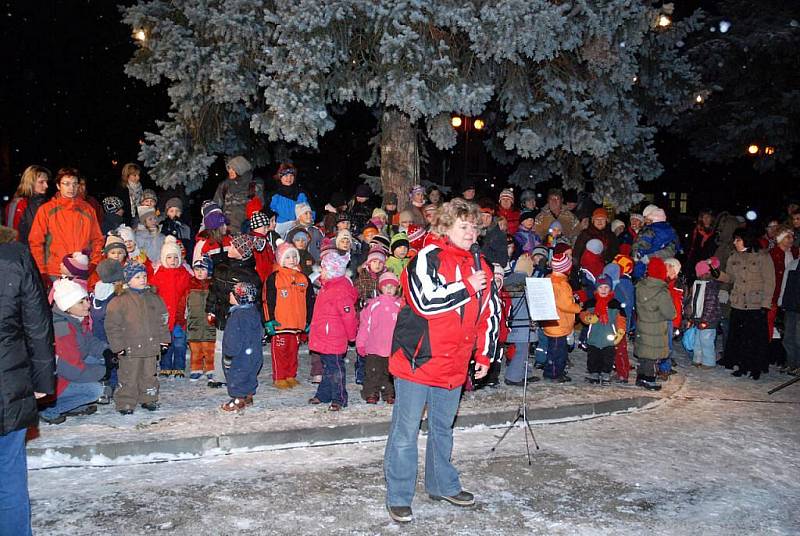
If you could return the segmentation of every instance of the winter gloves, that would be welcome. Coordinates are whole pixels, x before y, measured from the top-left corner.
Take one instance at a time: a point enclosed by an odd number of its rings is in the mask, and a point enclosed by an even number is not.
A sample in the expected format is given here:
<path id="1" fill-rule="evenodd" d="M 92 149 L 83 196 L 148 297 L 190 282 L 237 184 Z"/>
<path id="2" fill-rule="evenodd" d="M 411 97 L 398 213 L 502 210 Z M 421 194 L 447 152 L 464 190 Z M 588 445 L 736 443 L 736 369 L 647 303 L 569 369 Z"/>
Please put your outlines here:
<path id="1" fill-rule="evenodd" d="M 108 381 L 110 378 L 113 370 L 119 368 L 119 360 L 118 355 L 113 352 L 109 349 L 103 351 L 103 355 L 106 372 L 104 376 L 99 380 L 102 382 Z"/>
<path id="2" fill-rule="evenodd" d="M 624 338 L 626 334 L 627 333 L 623 330 L 617 330 L 614 340 L 614 346 L 616 346 L 620 344 L 620 343 Z"/>
<path id="3" fill-rule="evenodd" d="M 276 328 L 280 326 L 281 324 L 275 320 L 268 320 L 264 324 L 265 331 L 267 335 L 272 336 L 276 335 L 277 331 Z"/>

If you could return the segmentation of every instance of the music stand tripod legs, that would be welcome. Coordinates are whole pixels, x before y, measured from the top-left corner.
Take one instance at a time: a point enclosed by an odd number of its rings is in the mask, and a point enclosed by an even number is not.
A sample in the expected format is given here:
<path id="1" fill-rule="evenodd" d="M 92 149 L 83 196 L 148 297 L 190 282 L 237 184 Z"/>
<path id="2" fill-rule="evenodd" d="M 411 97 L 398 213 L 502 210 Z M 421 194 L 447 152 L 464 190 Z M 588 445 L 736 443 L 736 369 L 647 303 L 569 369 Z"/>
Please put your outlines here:
<path id="1" fill-rule="evenodd" d="M 536 450 L 540 449 L 527 415 L 527 396 L 529 361 L 529 355 L 527 355 L 530 350 L 530 321 L 528 321 L 528 338 L 527 349 L 528 351 L 524 357 L 525 361 L 525 370 L 523 384 L 523 391 L 522 402 L 517 410 L 515 418 L 500 437 L 495 446 L 490 449 L 493 453 L 511 430 L 516 426 L 517 422 L 521 419 L 525 425 L 525 440 L 528 464 L 532 466 L 532 461 L 528 433 L 535 446 Z M 523 300 L 526 300 L 524 293 Z"/>

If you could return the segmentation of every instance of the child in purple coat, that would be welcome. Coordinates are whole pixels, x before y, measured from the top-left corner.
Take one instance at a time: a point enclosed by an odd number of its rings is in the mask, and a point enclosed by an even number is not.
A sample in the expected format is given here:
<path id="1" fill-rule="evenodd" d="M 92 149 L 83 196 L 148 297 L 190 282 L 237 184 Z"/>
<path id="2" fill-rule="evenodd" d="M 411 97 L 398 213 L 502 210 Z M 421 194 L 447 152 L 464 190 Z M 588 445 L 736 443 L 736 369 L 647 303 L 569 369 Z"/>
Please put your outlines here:
<path id="1" fill-rule="evenodd" d="M 356 340 L 356 348 L 359 355 L 364 356 L 365 362 L 365 377 L 362 389 L 362 398 L 369 404 L 376 404 L 381 397 L 388 404 L 394 404 L 394 388 L 392 378 L 388 370 L 388 358 L 391 352 L 392 339 L 397 317 L 403 301 L 395 296 L 400 282 L 394 272 L 386 271 L 379 277 L 378 286 L 380 295 L 367 302 L 360 314 L 359 328 Z"/>

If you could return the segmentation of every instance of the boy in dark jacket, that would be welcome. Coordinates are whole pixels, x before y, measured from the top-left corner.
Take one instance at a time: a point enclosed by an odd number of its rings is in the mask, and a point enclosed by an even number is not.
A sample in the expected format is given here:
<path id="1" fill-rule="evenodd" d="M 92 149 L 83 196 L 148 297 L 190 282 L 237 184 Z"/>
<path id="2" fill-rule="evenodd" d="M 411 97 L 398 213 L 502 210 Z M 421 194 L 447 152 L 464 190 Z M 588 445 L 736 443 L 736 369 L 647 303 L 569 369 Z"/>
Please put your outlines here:
<path id="1" fill-rule="evenodd" d="M 96 272 L 100 278 L 95 286 L 91 302 L 91 311 L 92 329 L 94 336 L 107 344 L 108 340 L 105 329 L 105 320 L 108 306 L 115 297 L 122 292 L 124 282 L 123 267 L 118 261 L 109 258 L 101 262 L 97 267 Z M 113 396 L 113 392 L 118 384 L 117 371 L 115 367 L 111 372 L 107 381 L 103 382 L 104 390 L 97 403 L 108 404 Z"/>
<path id="2" fill-rule="evenodd" d="M 261 290 L 261 281 L 255 267 L 255 261 L 253 257 L 254 245 L 252 236 L 240 234 L 232 237 L 231 246 L 228 250 L 224 259 L 214 267 L 214 272 L 206 304 L 206 311 L 208 315 L 208 321 L 216 327 L 216 339 L 213 376 L 209 378 L 208 387 L 219 388 L 224 384 L 224 369 L 222 365 L 222 341 L 228 315 L 230 311 L 229 295 L 235 284 L 242 281 L 251 283 Z"/>
<path id="3" fill-rule="evenodd" d="M 230 400 L 221 406 L 222 410 L 228 412 L 240 412 L 253 403 L 253 398 L 258 386 L 257 376 L 263 364 L 263 352 L 261 341 L 264 335 L 260 312 L 256 306 L 259 295 L 258 286 L 248 282 L 236 282 L 229 295 L 230 311 L 222 344 L 223 362 Z"/>

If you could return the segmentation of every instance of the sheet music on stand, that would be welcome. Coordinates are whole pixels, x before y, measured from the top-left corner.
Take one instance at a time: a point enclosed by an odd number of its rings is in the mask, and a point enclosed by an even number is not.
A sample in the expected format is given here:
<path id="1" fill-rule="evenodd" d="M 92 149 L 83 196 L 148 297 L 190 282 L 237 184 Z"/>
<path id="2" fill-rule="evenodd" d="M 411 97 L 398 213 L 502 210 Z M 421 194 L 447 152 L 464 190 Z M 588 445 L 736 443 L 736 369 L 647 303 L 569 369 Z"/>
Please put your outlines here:
<path id="1" fill-rule="evenodd" d="M 551 280 L 548 278 L 533 278 L 529 277 L 525 279 L 525 289 L 530 319 L 536 321 L 558 320 L 558 315 L 556 307 L 554 293 Z"/>

